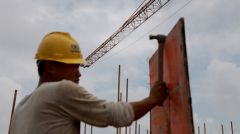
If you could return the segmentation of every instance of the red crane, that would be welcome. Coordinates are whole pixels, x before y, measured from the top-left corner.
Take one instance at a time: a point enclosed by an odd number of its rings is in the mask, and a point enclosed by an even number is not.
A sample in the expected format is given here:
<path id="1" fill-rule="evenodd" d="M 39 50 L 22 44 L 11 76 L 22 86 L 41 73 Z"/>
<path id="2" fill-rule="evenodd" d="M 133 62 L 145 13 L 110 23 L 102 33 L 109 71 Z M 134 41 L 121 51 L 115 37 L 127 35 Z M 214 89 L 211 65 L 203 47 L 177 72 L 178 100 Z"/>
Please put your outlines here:
<path id="1" fill-rule="evenodd" d="M 144 0 L 143 2 L 137 9 L 123 25 L 101 45 L 85 59 L 89 62 L 85 64 L 81 64 L 82 67 L 89 67 L 114 47 L 128 35 L 136 29 L 154 14 L 171 0 L 150 0 L 144 5 L 142 4 L 146 1 Z"/>

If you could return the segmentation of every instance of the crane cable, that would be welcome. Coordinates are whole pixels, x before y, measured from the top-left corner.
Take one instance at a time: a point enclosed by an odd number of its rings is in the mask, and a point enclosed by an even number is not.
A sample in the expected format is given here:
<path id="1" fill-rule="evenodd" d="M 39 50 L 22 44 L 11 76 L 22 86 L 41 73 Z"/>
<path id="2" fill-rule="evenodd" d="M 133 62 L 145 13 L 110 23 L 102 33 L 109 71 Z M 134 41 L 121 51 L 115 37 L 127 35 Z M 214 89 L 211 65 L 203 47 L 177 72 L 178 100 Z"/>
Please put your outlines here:
<path id="1" fill-rule="evenodd" d="M 193 0 L 191 0 L 189 1 L 176 11 L 166 19 L 159 24 L 148 32 L 139 38 L 135 41 L 130 44 L 117 52 L 110 56 L 94 64 L 102 63 L 101 62 L 103 61 L 110 58 L 111 57 L 117 54 L 127 48 L 135 43 L 141 39 L 155 29 L 161 25 L 166 21 L 169 19 L 182 9 L 192 1 Z"/>

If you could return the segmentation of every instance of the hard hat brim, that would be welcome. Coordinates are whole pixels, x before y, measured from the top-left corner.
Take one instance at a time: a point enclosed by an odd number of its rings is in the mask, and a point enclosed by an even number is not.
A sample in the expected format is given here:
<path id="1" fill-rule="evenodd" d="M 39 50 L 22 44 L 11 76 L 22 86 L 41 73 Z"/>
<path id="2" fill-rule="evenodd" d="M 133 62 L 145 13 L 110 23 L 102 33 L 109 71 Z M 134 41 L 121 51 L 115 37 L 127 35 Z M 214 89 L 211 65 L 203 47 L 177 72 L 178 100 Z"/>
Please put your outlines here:
<path id="1" fill-rule="evenodd" d="M 88 63 L 86 60 L 82 59 L 61 59 L 59 60 L 55 60 L 55 61 L 64 63 L 69 64 L 77 64 Z"/>
<path id="2" fill-rule="evenodd" d="M 68 64 L 79 64 L 88 63 L 86 60 L 82 59 L 45 59 L 43 60 L 55 61 Z"/>

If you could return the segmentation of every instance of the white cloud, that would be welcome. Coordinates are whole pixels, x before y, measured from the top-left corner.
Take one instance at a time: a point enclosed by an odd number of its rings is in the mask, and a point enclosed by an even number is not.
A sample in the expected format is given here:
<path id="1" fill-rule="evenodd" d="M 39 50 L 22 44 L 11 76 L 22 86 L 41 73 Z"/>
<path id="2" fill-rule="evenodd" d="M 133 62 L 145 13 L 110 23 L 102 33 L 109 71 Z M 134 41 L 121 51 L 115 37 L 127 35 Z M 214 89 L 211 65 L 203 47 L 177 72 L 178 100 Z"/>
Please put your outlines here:
<path id="1" fill-rule="evenodd" d="M 239 128 L 238 120 L 239 116 L 238 111 L 240 111 L 240 107 L 238 107 L 240 99 L 239 81 L 240 77 L 240 67 L 234 63 L 221 61 L 221 60 L 216 59 L 211 61 L 207 68 L 207 70 L 203 71 L 203 75 L 199 75 L 199 78 L 195 78 L 193 82 L 195 86 L 193 86 L 194 91 L 193 95 L 193 105 L 194 109 L 200 109 L 197 111 L 195 111 L 194 116 L 195 131 L 197 132 L 197 126 L 200 126 L 202 133 L 203 131 L 203 123 L 205 122 L 207 127 L 207 131 L 211 133 L 221 133 L 221 123 L 225 126 L 223 131 L 231 133 L 230 126 L 230 121 L 233 121 L 233 124 L 235 124 L 234 130 L 238 132 Z M 201 115 L 200 117 L 197 115 Z M 198 108 L 195 107 L 198 106 Z"/>
<path id="2" fill-rule="evenodd" d="M 240 81 L 240 68 L 236 64 L 227 62 L 223 62 L 219 60 L 213 60 L 207 69 L 208 71 L 208 76 L 207 80 L 209 85 L 207 94 L 206 95 L 211 102 L 212 106 L 216 108 L 219 111 L 223 112 L 227 114 L 231 117 L 240 117 L 238 113 L 239 110 L 240 112 L 240 107 L 238 107 L 240 100 L 239 79 Z"/>
<path id="3" fill-rule="evenodd" d="M 193 112 L 193 117 L 195 126 L 197 126 L 201 125 L 202 122 L 200 120 L 198 116 L 198 114 L 194 113 Z"/>
<path id="4" fill-rule="evenodd" d="M 140 86 L 133 88 L 129 89 L 128 93 L 129 91 L 129 99 L 128 97 L 129 102 L 135 101 L 139 101 L 149 96 L 150 90 L 145 87 L 141 86 Z"/>
<path id="5" fill-rule="evenodd" d="M 4 76 L 0 76 L 0 86 L 1 84 L 0 93 L 0 108 L 1 106 L 0 113 L 0 127 L 1 133 L 7 133 L 8 131 L 10 121 L 11 111 L 12 113 L 12 108 L 14 96 L 15 89 L 16 90 L 18 91 L 17 94 L 15 106 L 16 107 L 19 102 L 22 98 L 20 95 L 21 93 L 22 88 L 20 84 L 17 83 L 13 80 L 9 78 Z"/>

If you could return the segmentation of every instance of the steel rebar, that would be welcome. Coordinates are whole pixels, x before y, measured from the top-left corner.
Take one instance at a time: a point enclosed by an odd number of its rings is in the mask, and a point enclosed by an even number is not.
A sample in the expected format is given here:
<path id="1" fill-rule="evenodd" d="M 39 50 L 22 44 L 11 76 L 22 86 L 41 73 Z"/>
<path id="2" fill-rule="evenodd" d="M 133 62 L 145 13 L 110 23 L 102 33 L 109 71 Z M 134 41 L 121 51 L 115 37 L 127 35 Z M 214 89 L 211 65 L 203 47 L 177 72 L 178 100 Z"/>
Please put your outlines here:
<path id="1" fill-rule="evenodd" d="M 205 134 L 206 134 L 206 130 L 205 123 L 204 124 L 204 130 Z"/>
<path id="2" fill-rule="evenodd" d="M 232 134 L 233 134 L 233 129 L 232 120 L 231 122 L 231 126 Z"/>
<path id="3" fill-rule="evenodd" d="M 120 73 L 121 65 L 119 65 L 118 78 L 118 97 L 117 101 L 119 102 L 119 98 L 120 88 Z M 118 134 L 118 128 L 117 126 L 116 134 Z"/>
<path id="4" fill-rule="evenodd" d="M 11 117 L 10 118 L 9 129 L 8 134 L 10 134 L 10 130 L 12 118 L 14 112 L 16 99 L 17 94 L 17 90 L 15 90 L 13 103 Z"/>
<path id="5" fill-rule="evenodd" d="M 139 134 L 140 134 L 140 123 L 139 125 Z"/>
<path id="6" fill-rule="evenodd" d="M 222 132 L 222 134 L 224 134 L 223 125 L 224 124 L 221 124 Z"/>
<path id="7" fill-rule="evenodd" d="M 135 121 L 135 134 L 137 134 L 137 121 Z"/>
<path id="8" fill-rule="evenodd" d="M 127 78 L 126 87 L 126 102 L 128 102 L 128 80 Z M 125 134 L 127 134 L 127 127 L 125 127 Z"/>
<path id="9" fill-rule="evenodd" d="M 92 134 L 93 126 L 91 126 L 91 134 Z"/>
<path id="10" fill-rule="evenodd" d="M 200 130 L 198 125 L 198 134 L 200 134 Z"/>
<path id="11" fill-rule="evenodd" d="M 120 92 L 120 103 L 122 100 L 122 92 Z M 119 134 L 121 134 L 121 126 L 119 129 Z"/>
<path id="12" fill-rule="evenodd" d="M 86 134 L 86 122 L 85 125 L 84 134 Z"/>

